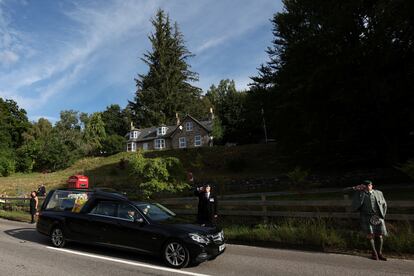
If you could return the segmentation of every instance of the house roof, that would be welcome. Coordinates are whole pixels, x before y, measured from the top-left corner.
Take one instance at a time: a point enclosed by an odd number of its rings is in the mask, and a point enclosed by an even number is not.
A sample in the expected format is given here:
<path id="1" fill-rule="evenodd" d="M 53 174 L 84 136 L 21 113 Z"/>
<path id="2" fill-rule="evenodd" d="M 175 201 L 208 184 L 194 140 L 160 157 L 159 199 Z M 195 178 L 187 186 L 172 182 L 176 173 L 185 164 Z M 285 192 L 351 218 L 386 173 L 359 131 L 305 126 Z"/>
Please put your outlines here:
<path id="1" fill-rule="evenodd" d="M 136 138 L 130 138 L 129 141 L 150 141 L 155 139 L 159 137 L 158 135 L 157 137 L 157 129 L 161 126 L 153 126 L 155 127 L 151 127 L 142 129 L 137 129 L 135 128 L 130 131 L 126 136 L 132 131 L 138 131 L 139 133 L 138 137 Z M 190 115 L 187 115 L 182 121 L 180 125 L 186 120 L 184 119 L 190 118 L 196 123 L 198 124 L 209 132 L 211 132 L 212 128 L 212 121 L 199 121 Z M 170 126 L 160 125 L 167 127 L 166 134 L 161 137 L 163 138 L 168 138 L 178 129 L 179 125 L 178 126 L 176 125 Z"/>
<path id="2" fill-rule="evenodd" d="M 128 139 L 131 141 L 144 141 L 153 140 L 157 138 L 157 130 L 159 127 L 158 125 L 157 127 L 153 127 L 141 129 L 137 129 L 135 128 L 130 131 L 138 131 L 139 133 L 138 137 L 136 138 Z M 168 137 L 169 137 L 172 132 L 178 127 L 176 126 L 168 126 L 162 125 L 165 126 L 167 128 L 166 133 L 166 134 L 162 136 L 163 138 Z"/>

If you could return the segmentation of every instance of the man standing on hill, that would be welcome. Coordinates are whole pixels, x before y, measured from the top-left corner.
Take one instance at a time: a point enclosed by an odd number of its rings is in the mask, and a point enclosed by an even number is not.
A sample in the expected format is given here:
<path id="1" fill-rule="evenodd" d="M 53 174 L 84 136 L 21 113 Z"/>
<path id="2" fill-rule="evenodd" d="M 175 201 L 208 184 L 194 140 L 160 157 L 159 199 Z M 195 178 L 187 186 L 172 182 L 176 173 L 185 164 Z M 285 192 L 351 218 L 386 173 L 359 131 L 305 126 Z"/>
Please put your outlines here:
<path id="1" fill-rule="evenodd" d="M 216 197 L 211 191 L 211 186 L 208 184 L 202 187 L 198 187 L 194 193 L 199 198 L 198 207 L 197 222 L 203 226 L 209 225 L 210 226 L 214 225 L 218 216 L 217 207 L 218 202 Z"/>
<path id="2" fill-rule="evenodd" d="M 362 184 L 354 187 L 352 189 L 358 192 L 354 196 L 352 203 L 352 208 L 356 211 L 360 212 L 361 229 L 367 236 L 372 252 L 372 259 L 386 261 L 387 259 L 382 255 L 383 241 L 383 236 L 387 236 L 387 232 L 384 219 L 387 211 L 387 205 L 384 197 L 381 191 L 373 189 L 373 185 L 371 181 L 367 180 Z M 377 241 L 377 247 L 376 244 L 376 239 Z"/>

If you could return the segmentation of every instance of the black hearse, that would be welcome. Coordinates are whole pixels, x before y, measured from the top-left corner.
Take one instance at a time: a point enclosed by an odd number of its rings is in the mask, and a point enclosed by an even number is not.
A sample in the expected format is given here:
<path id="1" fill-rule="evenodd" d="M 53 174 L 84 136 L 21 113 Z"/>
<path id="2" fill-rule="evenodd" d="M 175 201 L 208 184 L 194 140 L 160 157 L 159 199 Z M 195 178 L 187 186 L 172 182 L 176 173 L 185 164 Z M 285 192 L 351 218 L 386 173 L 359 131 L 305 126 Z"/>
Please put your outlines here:
<path id="1" fill-rule="evenodd" d="M 37 225 L 37 231 L 50 237 L 52 244 L 56 247 L 64 247 L 67 241 L 72 241 L 96 244 L 124 249 L 130 249 L 144 253 L 161 256 L 168 266 L 179 268 L 187 266 L 190 262 L 196 264 L 214 258 L 225 251 L 225 245 L 223 231 L 215 227 L 203 227 L 192 224 L 180 223 L 173 212 L 160 204 L 155 203 L 131 201 L 125 196 L 118 193 L 99 190 L 58 189 L 49 192 L 41 208 Z"/>

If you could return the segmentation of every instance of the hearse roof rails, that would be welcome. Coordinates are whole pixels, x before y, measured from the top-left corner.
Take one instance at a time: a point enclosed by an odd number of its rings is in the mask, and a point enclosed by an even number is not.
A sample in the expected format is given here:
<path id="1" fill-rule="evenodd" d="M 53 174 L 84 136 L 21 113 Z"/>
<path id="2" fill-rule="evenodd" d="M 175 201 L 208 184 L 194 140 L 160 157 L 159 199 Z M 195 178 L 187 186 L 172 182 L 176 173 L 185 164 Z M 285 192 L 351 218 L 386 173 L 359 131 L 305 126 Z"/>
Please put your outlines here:
<path id="1" fill-rule="evenodd" d="M 112 197 L 114 196 L 119 198 L 128 199 L 126 195 L 126 193 L 120 192 L 115 190 L 111 188 L 107 188 L 103 187 L 104 188 L 94 188 L 93 192 L 97 195 L 108 195 Z"/>

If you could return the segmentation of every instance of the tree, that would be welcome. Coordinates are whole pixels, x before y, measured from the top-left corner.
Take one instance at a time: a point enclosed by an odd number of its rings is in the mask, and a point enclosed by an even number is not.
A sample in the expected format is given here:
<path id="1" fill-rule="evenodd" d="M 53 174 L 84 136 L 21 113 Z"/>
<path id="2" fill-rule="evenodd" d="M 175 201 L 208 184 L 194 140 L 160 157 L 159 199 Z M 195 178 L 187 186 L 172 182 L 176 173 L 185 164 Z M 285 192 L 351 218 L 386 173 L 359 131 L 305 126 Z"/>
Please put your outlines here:
<path id="1" fill-rule="evenodd" d="M 45 155 L 45 148 L 48 147 L 49 139 L 51 138 L 53 129 L 52 124 L 48 120 L 43 118 L 39 118 L 38 122 L 33 123 L 29 129 L 23 134 L 24 142 L 22 146 L 16 151 L 17 159 L 17 170 L 23 172 L 30 172 L 33 170 L 46 169 L 44 168 L 39 168 L 38 160 L 41 159 L 41 155 Z"/>
<path id="2" fill-rule="evenodd" d="M 218 131 L 218 127 L 222 126 L 222 134 L 224 142 L 241 142 L 240 136 L 241 132 L 245 120 L 244 115 L 244 105 L 246 94 L 243 92 L 238 92 L 236 89 L 234 80 L 221 80 L 217 87 L 212 85 L 206 94 L 206 96 L 212 104 L 215 110 L 216 118 L 218 115 L 218 121 L 215 121 L 215 131 Z"/>
<path id="3" fill-rule="evenodd" d="M 190 66 L 187 61 L 192 55 L 185 46 L 183 37 L 176 22 L 172 28 L 169 17 L 163 10 L 158 10 L 155 18 L 151 20 L 155 30 L 155 32 L 148 37 L 152 45 L 152 52 L 148 51 L 141 60 L 148 64 L 149 70 L 147 74 L 139 74 L 137 79 L 135 79 L 137 89 L 135 97 L 133 101 L 129 102 L 130 109 L 133 110 L 135 120 L 139 126 L 144 127 L 171 123 L 174 119 L 177 112 L 181 115 L 197 111 L 200 103 L 200 98 L 201 90 L 189 83 L 198 80 L 198 75 L 190 70 Z"/>
<path id="4" fill-rule="evenodd" d="M 0 176 L 7 176 L 15 172 L 16 166 L 16 149 L 22 145 L 23 141 L 23 134 L 30 125 L 27 118 L 25 110 L 18 107 L 17 103 L 12 100 L 4 100 L 0 97 Z"/>
<path id="5" fill-rule="evenodd" d="M 102 152 L 106 155 L 112 155 L 120 152 L 125 151 L 126 144 L 126 140 L 125 137 L 117 135 L 118 134 L 114 134 L 112 135 L 108 135 L 102 142 Z"/>
<path id="6" fill-rule="evenodd" d="M 86 152 L 89 154 L 96 155 L 100 155 L 103 147 L 102 143 L 106 138 L 105 126 L 103 121 L 99 112 L 94 112 L 89 118 L 84 131 L 84 137 L 86 148 Z"/>
<path id="7" fill-rule="evenodd" d="M 253 108 L 264 107 L 265 113 L 270 114 L 266 119 L 269 128 L 283 148 L 289 151 L 305 152 L 329 160 L 364 160 L 364 162 L 381 160 L 391 164 L 407 156 L 407 150 L 400 150 L 402 145 L 410 148 L 408 152 L 414 153 L 410 140 L 409 134 L 414 123 L 413 108 L 414 98 L 409 91 L 413 91 L 414 57 L 414 38 L 413 19 L 408 11 L 413 9 L 413 3 L 409 1 L 325 1 L 286 0 L 284 11 L 274 15 L 272 20 L 274 40 L 268 49 L 269 61 L 259 68 L 258 76 L 254 77 L 250 93 L 251 112 Z"/>
<path id="8" fill-rule="evenodd" d="M 49 121 L 41 117 L 36 123 L 33 123 L 31 127 L 23 134 L 24 142 L 22 146 L 16 151 L 17 159 L 17 169 L 22 172 L 41 171 L 53 171 L 66 168 L 72 164 L 77 159 L 81 156 L 80 149 L 76 147 L 76 143 L 82 143 L 76 140 L 74 144 L 69 140 L 65 140 L 65 135 L 80 130 L 65 130 L 63 133 L 63 128 L 53 127 Z"/>
<path id="9" fill-rule="evenodd" d="M 11 100 L 4 100 L 0 97 L 0 133 L 1 131 L 0 143 L 5 143 L 2 145 L 16 149 L 22 144 L 23 140 L 22 135 L 27 129 L 30 125 L 25 110 L 20 108 L 15 101 Z"/>
<path id="10" fill-rule="evenodd" d="M 102 120 L 105 126 L 105 131 L 107 135 L 115 135 L 123 136 L 129 131 L 131 119 L 129 115 L 127 110 L 121 110 L 120 106 L 116 104 L 112 104 L 106 108 L 106 110 L 101 113 Z"/>

